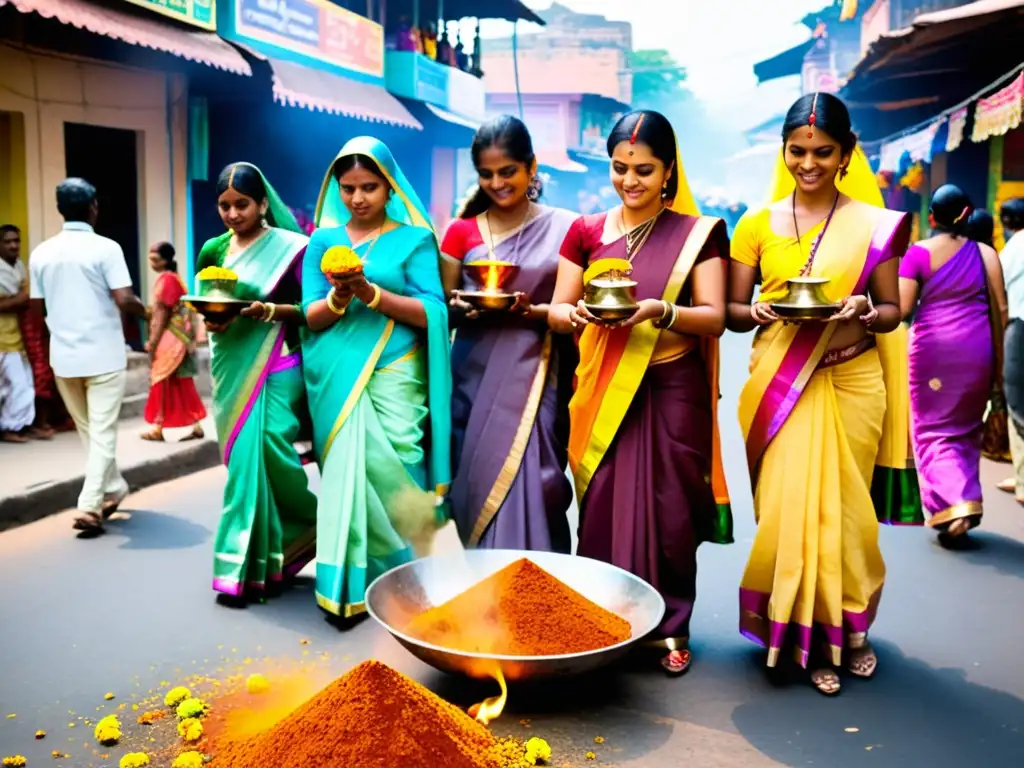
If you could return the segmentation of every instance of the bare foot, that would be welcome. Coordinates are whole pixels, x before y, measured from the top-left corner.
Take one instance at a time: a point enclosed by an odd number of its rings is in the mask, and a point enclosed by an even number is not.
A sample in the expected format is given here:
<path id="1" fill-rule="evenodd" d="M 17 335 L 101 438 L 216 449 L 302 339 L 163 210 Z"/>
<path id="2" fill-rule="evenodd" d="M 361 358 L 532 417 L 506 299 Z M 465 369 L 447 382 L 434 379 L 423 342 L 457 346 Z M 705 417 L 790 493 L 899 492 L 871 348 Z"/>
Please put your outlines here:
<path id="1" fill-rule="evenodd" d="M 1008 493 L 1014 493 L 1016 489 L 1016 479 L 1012 477 L 1003 480 L 996 484 L 998 490 Z"/>
<path id="2" fill-rule="evenodd" d="M 16 432 L 10 431 L 0 432 L 0 442 L 15 443 L 24 443 L 28 442 L 28 438 Z"/>

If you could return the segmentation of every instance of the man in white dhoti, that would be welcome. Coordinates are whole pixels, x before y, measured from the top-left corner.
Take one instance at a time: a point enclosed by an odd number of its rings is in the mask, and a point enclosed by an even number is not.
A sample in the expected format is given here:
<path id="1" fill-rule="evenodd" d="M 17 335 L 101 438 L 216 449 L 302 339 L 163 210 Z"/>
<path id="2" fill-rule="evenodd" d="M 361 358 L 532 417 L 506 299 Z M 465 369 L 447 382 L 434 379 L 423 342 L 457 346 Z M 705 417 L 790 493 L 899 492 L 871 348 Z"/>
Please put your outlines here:
<path id="1" fill-rule="evenodd" d="M 25 349 L 20 328 L 19 313 L 26 311 L 29 301 L 27 272 L 20 258 L 20 232 L 17 227 L 8 224 L 0 227 L 0 442 L 23 443 L 29 439 L 24 433 L 33 423 L 35 416 L 35 395 L 33 374 Z"/>

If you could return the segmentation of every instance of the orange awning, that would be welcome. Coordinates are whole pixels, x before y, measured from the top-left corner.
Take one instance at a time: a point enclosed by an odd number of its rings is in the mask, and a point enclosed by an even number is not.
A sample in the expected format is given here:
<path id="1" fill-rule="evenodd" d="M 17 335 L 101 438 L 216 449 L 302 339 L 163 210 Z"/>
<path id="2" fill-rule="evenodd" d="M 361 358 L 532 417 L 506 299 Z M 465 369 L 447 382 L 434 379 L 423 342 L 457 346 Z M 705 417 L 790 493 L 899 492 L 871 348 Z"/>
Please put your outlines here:
<path id="1" fill-rule="evenodd" d="M 213 33 L 183 28 L 167 22 L 156 16 L 152 18 L 111 8 L 96 6 L 82 0 L 0 0 L 0 6 L 11 5 L 23 14 L 35 13 L 45 18 L 130 44 L 148 48 L 240 75 L 251 76 L 252 72 L 250 66 L 236 49 Z"/>

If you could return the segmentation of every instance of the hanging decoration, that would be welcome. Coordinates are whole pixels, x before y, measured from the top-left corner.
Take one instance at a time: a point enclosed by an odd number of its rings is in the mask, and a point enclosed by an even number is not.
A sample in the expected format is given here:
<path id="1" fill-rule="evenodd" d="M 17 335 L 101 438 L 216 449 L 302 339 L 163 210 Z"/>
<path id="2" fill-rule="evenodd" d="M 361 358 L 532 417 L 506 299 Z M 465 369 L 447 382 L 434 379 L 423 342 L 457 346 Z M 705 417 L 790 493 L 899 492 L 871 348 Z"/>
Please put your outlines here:
<path id="1" fill-rule="evenodd" d="M 919 193 L 924 183 L 926 176 L 923 162 L 918 161 L 911 165 L 899 181 L 900 185 L 912 192 Z"/>
<path id="2" fill-rule="evenodd" d="M 876 173 L 876 180 L 880 189 L 884 191 L 888 189 L 892 186 L 893 178 L 893 171 L 881 170 Z"/>
<path id="3" fill-rule="evenodd" d="M 912 162 L 920 161 L 928 164 L 932 161 L 933 146 L 937 132 L 945 124 L 946 118 L 942 117 L 933 122 L 923 129 L 910 134 L 904 135 L 892 141 L 883 143 L 880 152 L 880 169 L 885 170 L 898 170 L 903 156 L 908 154 Z"/>
<path id="4" fill-rule="evenodd" d="M 969 106 L 965 106 L 951 113 L 949 117 L 949 129 L 945 148 L 946 152 L 953 152 L 961 145 L 963 140 L 969 111 Z"/>
<path id="5" fill-rule="evenodd" d="M 974 129 L 971 137 L 973 142 L 980 143 L 994 136 L 1001 136 L 1021 125 L 1024 106 L 1024 71 L 1009 85 L 989 97 L 980 99 L 975 109 Z"/>

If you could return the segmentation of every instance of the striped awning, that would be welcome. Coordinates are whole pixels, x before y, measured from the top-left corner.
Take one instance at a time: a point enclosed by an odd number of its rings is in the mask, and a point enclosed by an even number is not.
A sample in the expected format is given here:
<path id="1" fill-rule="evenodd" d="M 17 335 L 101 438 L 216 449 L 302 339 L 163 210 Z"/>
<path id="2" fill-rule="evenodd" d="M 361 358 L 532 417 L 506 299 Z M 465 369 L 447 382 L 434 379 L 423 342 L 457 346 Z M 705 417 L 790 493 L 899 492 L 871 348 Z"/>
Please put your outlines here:
<path id="1" fill-rule="evenodd" d="M 370 121 L 400 126 L 423 131 L 423 126 L 396 97 L 389 93 L 383 86 L 356 80 L 292 62 L 266 57 L 273 72 L 273 92 L 275 100 L 283 104 L 327 112 Z"/>
<path id="2" fill-rule="evenodd" d="M 39 16 L 129 44 L 148 48 L 240 75 L 251 76 L 252 72 L 250 66 L 236 49 L 213 33 L 176 26 L 157 17 L 93 5 L 85 0 L 0 0 L 0 8 L 8 4 L 24 14 L 35 13 Z"/>

